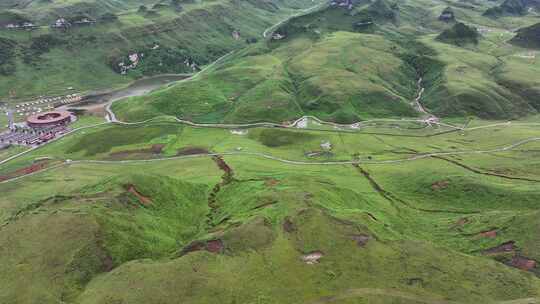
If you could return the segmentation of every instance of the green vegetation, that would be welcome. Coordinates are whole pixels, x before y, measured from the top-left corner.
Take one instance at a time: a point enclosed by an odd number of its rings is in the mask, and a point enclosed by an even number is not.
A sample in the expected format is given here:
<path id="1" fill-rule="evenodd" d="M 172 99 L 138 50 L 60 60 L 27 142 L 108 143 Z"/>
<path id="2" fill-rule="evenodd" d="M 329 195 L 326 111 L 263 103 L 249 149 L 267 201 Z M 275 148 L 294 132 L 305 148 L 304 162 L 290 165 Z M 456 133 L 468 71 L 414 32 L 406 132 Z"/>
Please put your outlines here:
<path id="1" fill-rule="evenodd" d="M 155 138 L 165 137 L 171 134 L 175 134 L 181 130 L 180 127 L 173 125 L 167 125 L 165 126 L 156 126 L 144 128 L 144 133 L 140 127 L 116 128 L 110 128 L 87 135 L 74 145 L 67 148 L 67 153 L 75 153 L 85 151 L 85 156 L 92 156 L 100 153 L 109 152 L 112 147 L 119 145 L 146 143 Z"/>
<path id="2" fill-rule="evenodd" d="M 524 121 L 513 124 L 451 132 L 425 137 L 424 128 L 400 132 L 393 124 L 364 129 L 354 133 L 256 128 L 243 135 L 219 129 L 183 127 L 180 133 L 162 121 L 139 126 L 100 127 L 84 130 L 33 152 L 8 165 L 5 170 L 15 170 L 31 160 L 54 154 L 58 159 L 108 159 L 112 154 L 158 143 L 166 145 L 155 159 L 195 145 L 220 153 L 239 152 L 222 158 L 224 165 L 209 157 L 171 159 L 152 162 L 73 163 L 12 182 L 0 184 L 3 195 L 0 217 L 3 227 L 0 231 L 1 254 L 0 299 L 8 303 L 25 303 L 40 299 L 52 302 L 59 298 L 68 303 L 109 303 L 113 301 L 144 303 L 151 301 L 174 303 L 179 299 L 198 303 L 249 302 L 253 301 L 311 303 L 330 297 L 387 303 L 408 299 L 419 301 L 445 300 L 458 302 L 515 300 L 540 296 L 540 280 L 530 273 L 510 267 L 516 257 L 539 260 L 537 234 L 524 232 L 537 225 L 540 171 L 536 141 L 515 149 L 485 154 L 460 154 L 395 163 L 379 164 L 369 162 L 404 158 L 429 152 L 480 150 L 492 149 L 535 136 L 539 127 Z M 356 159 L 367 162 L 356 167 L 351 165 L 292 165 L 248 154 L 255 152 L 308 163 L 324 160 L 301 152 L 317 150 L 323 141 L 332 143 L 331 154 L 324 155 L 327 162 Z M 88 156 L 72 148 L 89 144 L 86 137 L 100 144 L 108 143 L 109 150 Z M 507 252 L 485 255 L 484 251 L 512 241 L 515 247 Z M 308 265 L 302 256 L 313 252 L 322 254 L 318 263 Z M 30 283 L 39 287 L 27 293 L 17 292 Z M 494 123 L 486 121 L 470 122 L 471 128 Z M 130 135 L 135 128 L 144 141 Z M 494 231 L 495 236 L 481 236 L 486 231 Z M 59 272 L 61 279 L 46 280 Z M 60 180 L 63 187 L 49 187 Z M 112 135 L 126 133 L 126 139 Z M 16 247 L 18 255 L 9 255 Z M 43 253 L 36 258 L 35 249 Z"/>
<path id="3" fill-rule="evenodd" d="M 519 29 L 516 36 L 510 41 L 513 43 L 524 47 L 531 48 L 540 48 L 540 23 L 527 27 Z"/>
<path id="4" fill-rule="evenodd" d="M 506 0 L 498 6 L 493 7 L 485 11 L 484 15 L 490 17 L 495 18 L 507 15 L 516 15 L 518 16 L 526 14 L 529 7 L 533 6 L 539 6 L 534 0 Z"/>
<path id="5" fill-rule="evenodd" d="M 160 73 L 175 73 L 193 71 L 183 62 L 187 61 L 201 67 L 231 50 L 244 46 L 248 38 L 259 37 L 265 28 L 300 9 L 315 5 L 310 1 L 300 1 L 294 0 L 280 1 L 270 6 L 255 1 L 212 1 L 182 3 L 182 9 L 167 5 L 154 10 L 155 17 L 138 14 L 136 9 L 143 4 L 151 8 L 156 2 L 145 0 L 119 1 L 95 0 L 91 1 L 56 1 L 52 3 L 41 1 L 21 2 L 19 7 L 6 11 L 25 15 L 39 27 L 33 31 L 0 29 L 0 38 L 15 41 L 14 56 L 9 65 L 3 64 L 3 54 L 0 54 L 0 69 L 4 72 L 0 77 L 0 97 L 8 97 L 10 92 L 15 92 L 14 100 L 18 100 L 41 95 L 53 95 L 66 93 L 68 87 L 84 91 L 122 86 L 140 77 Z M 137 52 L 141 56 L 137 67 L 128 71 L 125 76 L 117 72 L 118 64 L 124 60 L 126 65 L 132 64 L 126 57 Z M 88 18 L 97 22 L 89 25 L 78 25 L 74 23 L 64 28 L 49 28 L 59 17 L 72 21 Z M 237 40 L 232 37 L 233 30 L 240 31 L 242 39 Z"/>
<path id="6" fill-rule="evenodd" d="M 218 122 L 237 123 L 264 121 L 280 122 L 293 120 L 303 115 L 314 115 L 322 119 L 342 123 L 351 123 L 376 117 L 413 117 L 419 115 L 411 105 L 418 91 L 417 82 L 420 77 L 425 91 L 421 101 L 430 113 L 445 117 L 459 117 L 472 115 L 488 119 L 515 118 L 537 112 L 538 83 L 534 75 L 538 62 L 534 57 L 529 67 L 513 63 L 520 50 L 505 43 L 509 37 L 503 32 L 488 32 L 483 39 L 473 25 L 458 22 L 438 35 L 424 35 L 419 38 L 410 33 L 410 26 L 418 26 L 418 17 L 410 16 L 412 7 L 399 8 L 392 4 L 375 2 L 369 5 L 357 5 L 351 13 L 342 8 L 332 7 L 293 19 L 274 31 L 285 38 L 251 46 L 195 79 L 148 95 L 116 103 L 112 108 L 121 120 L 135 122 L 162 115 L 168 115 L 197 122 L 214 123 Z M 424 24 L 437 28 L 446 26 L 438 21 L 439 11 L 434 10 L 430 13 L 433 23 Z M 398 20 L 387 17 L 385 8 L 400 12 Z"/>
<path id="7" fill-rule="evenodd" d="M 455 24 L 452 28 L 446 30 L 437 36 L 437 40 L 445 43 L 452 44 L 459 46 L 463 46 L 469 44 L 478 44 L 479 36 L 480 36 L 475 28 L 470 27 L 460 22 Z"/>
<path id="8" fill-rule="evenodd" d="M 230 54 L 193 77 L 144 95 L 115 102 L 111 107 L 120 121 L 141 123 L 104 122 L 102 108 L 81 105 L 71 133 L 0 165 L 0 304 L 63 303 L 69 304 L 172 303 L 527 303 L 540 302 L 540 206 L 540 122 L 540 60 L 530 46 L 514 43 L 535 27 L 522 29 L 516 39 L 509 28 L 526 27 L 538 22 L 532 15 L 485 17 L 481 13 L 498 5 L 483 0 L 472 2 L 425 0 L 399 2 L 383 0 L 329 3 L 271 28 L 264 40 L 260 35 L 266 27 L 315 3 L 308 1 L 226 1 L 67 0 L 45 1 L 8 0 L 0 2 L 0 19 L 28 18 L 42 26 L 64 15 L 72 22 L 86 18 L 99 21 L 94 25 L 24 31 L 0 30 L 0 57 L 0 90 L 13 88 L 17 97 L 46 89 L 49 93 L 77 83 L 78 90 L 118 86 L 146 74 L 193 71 L 234 49 Z M 281 125 L 206 126 L 179 122 L 178 118 L 201 123 L 237 123 L 274 122 Z M 140 56 L 138 66 L 119 76 L 123 69 L 135 52 Z M 0 151 L 1 161 L 28 148 L 14 147 Z M 440 19 L 441 12 L 450 14 L 460 23 Z"/>

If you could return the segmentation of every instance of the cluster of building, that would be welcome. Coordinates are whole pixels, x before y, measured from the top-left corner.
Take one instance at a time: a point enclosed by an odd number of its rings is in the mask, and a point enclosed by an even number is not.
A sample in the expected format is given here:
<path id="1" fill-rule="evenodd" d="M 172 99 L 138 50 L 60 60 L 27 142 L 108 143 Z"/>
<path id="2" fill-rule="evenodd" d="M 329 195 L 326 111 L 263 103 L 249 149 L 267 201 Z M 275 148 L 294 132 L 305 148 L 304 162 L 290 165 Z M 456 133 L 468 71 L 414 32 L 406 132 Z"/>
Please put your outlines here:
<path id="1" fill-rule="evenodd" d="M 0 145 L 11 145 L 9 144 L 35 146 L 47 142 L 67 132 L 67 125 L 72 122 L 75 118 L 73 114 L 67 111 L 52 111 L 33 115 L 27 117 L 25 123 L 16 124 L 12 121 L 14 117 L 10 116 L 9 131 L 0 134 Z"/>
<path id="2" fill-rule="evenodd" d="M 331 6 L 338 7 L 344 7 L 348 9 L 348 10 L 352 10 L 353 8 L 353 1 L 351 0 L 332 0 L 330 3 Z"/>
<path id="3" fill-rule="evenodd" d="M 22 22 L 20 23 L 12 23 L 5 25 L 5 28 L 10 29 L 33 29 L 39 27 L 31 22 Z"/>
<path id="4" fill-rule="evenodd" d="M 68 28 L 72 26 L 76 26 L 89 25 L 96 23 L 96 21 L 86 17 L 81 18 L 76 20 L 70 21 L 64 18 L 59 18 L 53 23 L 48 26 L 51 28 Z M 34 23 L 27 21 L 16 23 L 10 23 L 4 26 L 7 29 L 34 29 L 40 27 Z"/>
<path id="5" fill-rule="evenodd" d="M 75 93 L 76 94 L 69 94 L 65 96 L 61 96 L 53 97 L 46 98 L 42 97 L 37 100 L 30 102 L 19 104 L 15 106 L 15 114 L 19 116 L 24 116 L 33 115 L 52 108 L 81 101 L 83 97 L 79 94 Z"/>
<path id="6" fill-rule="evenodd" d="M 74 25 L 90 25 L 96 23 L 96 21 L 86 17 L 84 17 L 77 20 L 75 20 L 71 21 L 71 22 L 64 18 L 60 18 L 55 21 L 52 25 L 49 26 L 52 28 L 68 28 Z"/>

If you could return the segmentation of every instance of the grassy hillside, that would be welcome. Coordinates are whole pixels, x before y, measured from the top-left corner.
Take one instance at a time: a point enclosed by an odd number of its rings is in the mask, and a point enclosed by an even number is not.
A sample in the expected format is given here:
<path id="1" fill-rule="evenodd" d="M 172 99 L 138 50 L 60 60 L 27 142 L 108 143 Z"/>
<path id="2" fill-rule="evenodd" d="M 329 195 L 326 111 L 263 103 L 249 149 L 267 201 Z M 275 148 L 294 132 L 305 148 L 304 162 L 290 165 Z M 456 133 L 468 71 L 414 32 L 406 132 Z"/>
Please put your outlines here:
<path id="1" fill-rule="evenodd" d="M 12 96 L 15 100 L 34 96 L 67 93 L 69 86 L 78 91 L 109 88 L 126 84 L 136 78 L 163 73 L 180 73 L 193 72 L 193 64 L 200 67 L 233 49 L 245 46 L 246 40 L 260 39 L 264 29 L 300 9 L 315 5 L 310 1 L 281 1 L 273 3 L 242 1 L 187 2 L 179 4 L 180 8 L 168 3 L 153 9 L 154 2 L 142 1 L 119 2 L 115 1 L 95 1 L 91 2 L 65 1 L 49 4 L 37 0 L 27 7 L 13 11 L 35 23 L 39 28 L 31 31 L 0 29 L 0 43 L 9 44 L 12 51 L 8 54 L 0 53 L 0 97 Z M 92 25 L 74 25 L 58 29 L 48 28 L 59 17 L 75 21 L 85 17 L 97 22 Z M 139 57 L 137 67 L 128 71 L 126 75 L 121 75 L 120 64 L 131 65 L 128 55 L 137 53 Z M 147 10 L 142 12 L 137 8 L 144 3 Z M 233 36 L 234 30 L 241 34 L 237 41 Z M 105 18 L 104 14 L 113 14 L 113 18 Z"/>
<path id="2" fill-rule="evenodd" d="M 398 56 L 395 45 L 379 36 L 346 32 L 337 32 L 316 41 L 301 38 L 273 49 L 260 46 L 250 48 L 214 71 L 192 81 L 187 81 L 168 89 L 164 89 L 155 93 L 115 104 L 113 110 L 118 113 L 120 119 L 138 121 L 158 115 L 170 115 L 200 122 L 239 122 L 272 121 L 279 122 L 294 119 L 306 114 L 313 114 L 325 119 L 346 123 L 351 123 L 363 118 L 378 116 L 412 116 L 417 115 L 407 103 L 415 94 L 415 71 Z"/>
<path id="3" fill-rule="evenodd" d="M 520 271 L 520 261 L 538 261 L 538 241 L 533 231 L 537 224 L 540 171 L 537 141 L 510 150 L 483 154 L 474 153 L 427 158 L 399 163 L 370 163 L 435 152 L 492 149 L 535 136 L 538 126 L 521 123 L 473 129 L 493 122 L 477 121 L 464 131 L 439 133 L 437 129 L 427 138 L 422 128 L 401 131 L 392 125 L 367 128 L 357 133 L 335 133 L 311 130 L 250 129 L 243 136 L 221 129 L 181 127 L 174 129 L 171 124 L 155 123 L 137 127 L 121 126 L 87 129 L 36 151 L 4 167 L 1 175 L 48 155 L 52 165 L 68 158 L 73 162 L 19 180 L 0 184 L 2 194 L 0 241 L 0 300 L 4 303 L 31 303 L 35 301 L 75 303 L 148 302 L 175 303 L 179 300 L 196 303 L 250 302 L 275 303 L 320 303 L 330 298 L 339 301 L 394 303 L 447 301 L 451 303 L 490 302 L 539 297 L 540 287 L 536 266 Z M 305 162 L 359 159 L 366 162 L 359 165 L 292 165 L 248 154 L 255 152 Z M 332 144 L 331 154 L 310 157 L 306 152 L 316 150 L 325 140 Z M 186 158 L 147 162 L 114 162 L 118 160 L 157 158 L 183 154 Z M 108 148 L 94 152 L 87 142 L 108 143 Z M 208 151 L 224 155 L 220 157 L 188 157 Z M 85 159 L 113 161 L 102 163 L 76 163 Z M 145 133 L 146 139 L 115 134 Z M 145 149 L 160 144 L 160 151 Z M 29 283 L 37 287 L 23 293 Z M 238 155 L 225 155 L 237 151 Z"/>
<path id="4" fill-rule="evenodd" d="M 528 48 L 536 48 L 536 49 L 540 48 L 540 23 L 527 27 L 519 29 L 516 36 L 510 41 L 517 45 L 522 46 Z"/>
<path id="5" fill-rule="evenodd" d="M 87 126 L 36 149 L 13 147 L 0 152 L 0 281 L 0 304 L 240 303 L 274 304 L 291 303 L 535 303 L 540 301 L 540 205 L 540 115 L 540 62 L 535 51 L 515 42 L 513 29 L 537 23 L 533 10 L 522 16 L 504 15 L 493 18 L 482 13 L 501 4 L 486 1 L 390 0 L 354 1 L 353 5 L 335 3 L 276 25 L 263 40 L 263 29 L 316 3 L 309 1 L 168 1 L 58 0 L 52 1 L 10 0 L 0 3 L 0 23 L 27 20 L 45 25 L 61 16 L 90 18 L 103 21 L 91 26 L 54 30 L 44 27 L 31 31 L 0 31 L 0 92 L 14 89 L 14 97 L 66 90 L 67 85 L 82 90 L 117 86 L 147 74 L 189 72 L 194 62 L 199 68 L 231 50 L 236 50 L 198 75 L 145 95 L 115 102 L 112 107 L 119 119 L 136 124 L 105 122 L 101 117 L 81 115 L 72 128 Z M 237 129 L 181 123 L 175 118 L 204 123 L 288 122 L 308 114 L 336 124 L 309 117 L 292 126 L 244 126 Z M 135 51 L 139 56 L 139 65 L 122 76 L 117 73 Z M 441 13 L 452 11 L 453 20 L 440 20 Z M 29 152 L 4 163 L 10 157 L 25 150 Z"/>
<path id="6" fill-rule="evenodd" d="M 286 121 L 308 114 L 336 122 L 349 123 L 374 117 L 413 117 L 419 115 L 411 106 L 418 90 L 417 81 L 422 78 L 421 86 L 426 90 L 421 101 L 430 112 L 443 117 L 473 115 L 484 118 L 513 118 L 537 112 L 537 84 L 533 76 L 539 61 L 533 57 L 528 66 L 513 63 L 522 50 L 505 43 L 510 37 L 506 30 L 480 30 L 486 33 L 479 44 L 480 34 L 471 26 L 459 22 L 452 26 L 438 19 L 436 10 L 429 13 L 433 21 L 419 23 L 418 15 L 413 19 L 413 7 L 406 6 L 399 9 L 391 4 L 376 2 L 372 4 L 357 4 L 352 13 L 342 8 L 330 8 L 294 19 L 274 31 L 284 38 L 253 46 L 233 56 L 225 63 L 197 78 L 146 96 L 134 98 L 115 104 L 113 109 L 121 120 L 138 121 L 161 115 L 169 115 L 198 122 L 225 122 Z M 412 27 L 425 32 L 420 38 L 410 33 Z M 428 33 L 440 29 L 446 29 L 437 36 Z M 531 76 L 527 81 L 518 74 L 526 74 Z M 446 46 L 438 41 L 450 43 Z"/>

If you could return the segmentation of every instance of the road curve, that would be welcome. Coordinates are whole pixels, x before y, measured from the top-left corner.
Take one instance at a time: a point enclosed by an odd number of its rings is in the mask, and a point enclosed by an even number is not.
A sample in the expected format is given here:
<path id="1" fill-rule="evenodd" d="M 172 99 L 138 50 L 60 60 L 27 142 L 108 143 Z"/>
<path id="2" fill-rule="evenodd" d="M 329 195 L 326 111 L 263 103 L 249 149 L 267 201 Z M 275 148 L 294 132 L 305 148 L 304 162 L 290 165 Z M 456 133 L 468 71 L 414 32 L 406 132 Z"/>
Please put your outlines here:
<path id="1" fill-rule="evenodd" d="M 332 165 L 352 165 L 356 164 L 367 165 L 378 165 L 395 164 L 430 158 L 436 156 L 446 156 L 470 154 L 484 154 L 509 151 L 526 144 L 532 142 L 540 141 L 540 137 L 533 137 L 516 142 L 509 145 L 498 148 L 486 150 L 468 150 L 448 152 L 437 152 L 420 154 L 405 158 L 381 161 L 365 160 L 338 161 L 316 162 L 297 161 L 282 158 L 263 153 L 255 152 L 234 152 L 208 153 L 188 155 L 142 160 L 121 160 L 117 161 L 101 160 L 82 160 L 66 161 L 60 164 L 50 167 L 46 169 L 0 182 L 2 184 L 12 182 L 27 177 L 45 172 L 54 169 L 75 164 L 125 164 L 150 163 L 164 161 L 188 159 L 217 156 L 247 156 L 258 157 L 276 161 L 291 165 L 306 165 L 310 166 L 317 165 L 321 165 L 325 166 Z"/>

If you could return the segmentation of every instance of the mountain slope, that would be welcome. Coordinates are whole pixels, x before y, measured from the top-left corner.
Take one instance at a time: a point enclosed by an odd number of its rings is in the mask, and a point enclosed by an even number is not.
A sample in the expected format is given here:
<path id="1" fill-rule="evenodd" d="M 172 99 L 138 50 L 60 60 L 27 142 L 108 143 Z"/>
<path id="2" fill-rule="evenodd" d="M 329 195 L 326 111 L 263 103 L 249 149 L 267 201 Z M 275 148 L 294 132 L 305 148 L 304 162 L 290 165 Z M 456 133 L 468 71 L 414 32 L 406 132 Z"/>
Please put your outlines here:
<path id="1" fill-rule="evenodd" d="M 74 4 L 36 4 L 18 12 L 40 27 L 32 31 L 0 29 L 0 36 L 15 46 L 9 64 L 2 64 L 4 72 L 0 77 L 0 96 L 7 97 L 11 91 L 12 98 L 18 99 L 41 95 L 63 94 L 69 86 L 78 91 L 105 89 L 125 84 L 139 77 L 164 73 L 190 73 L 231 50 L 245 46 L 248 39 L 260 39 L 265 28 L 302 8 L 314 5 L 312 1 L 280 1 L 270 5 L 263 2 L 225 0 L 208 2 L 185 2 L 180 10 L 168 4 L 153 9 L 149 4 L 146 13 L 139 11 L 136 5 L 144 2 L 135 1 L 119 5 L 119 1 L 78 2 Z M 64 18 L 68 21 L 89 19 L 97 22 L 90 25 L 78 25 L 74 23 L 54 29 L 48 27 L 58 18 Z M 125 75 L 121 75 L 122 70 L 121 63 L 129 67 Z M 138 55 L 135 65 L 128 57 L 134 54 Z M 103 19 L 105 14 L 114 14 L 112 18 Z M 96 8 L 85 8 L 84 5 L 96 5 Z M 239 33 L 239 37 L 232 35 L 235 31 Z"/>

